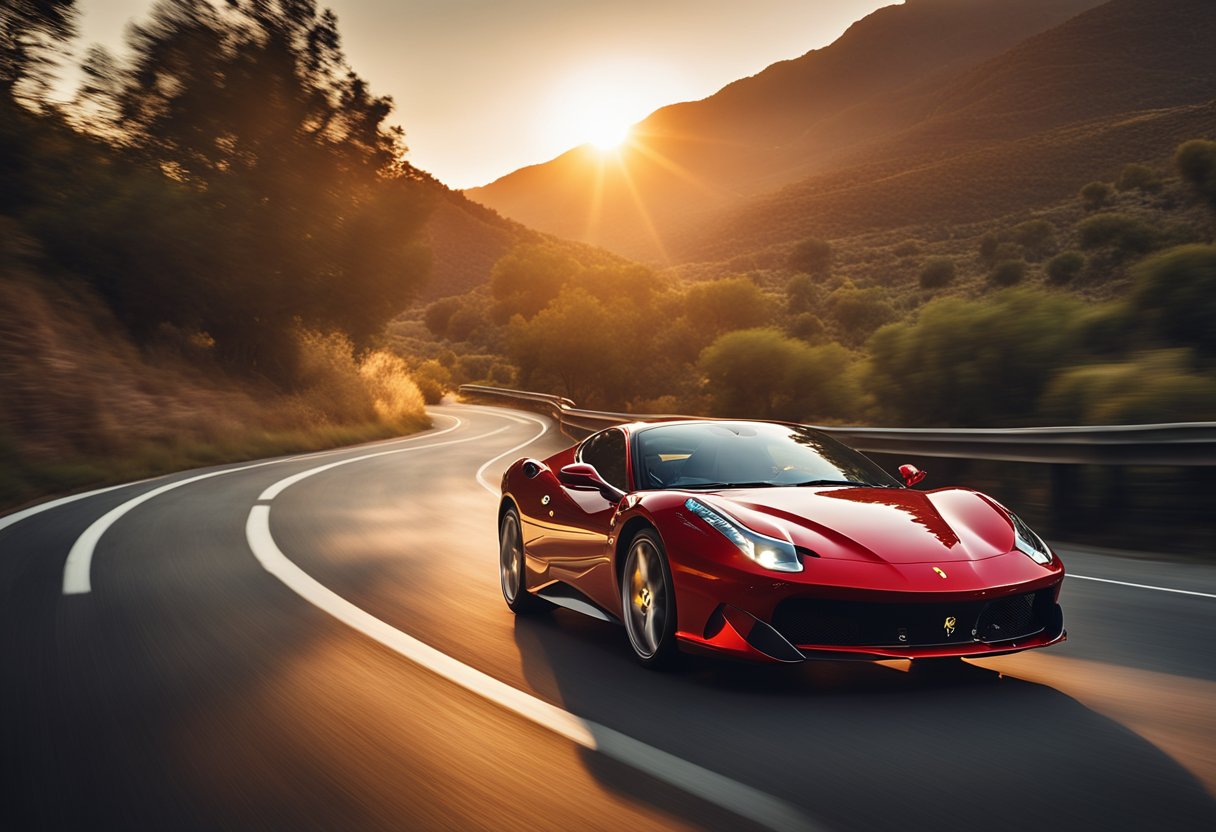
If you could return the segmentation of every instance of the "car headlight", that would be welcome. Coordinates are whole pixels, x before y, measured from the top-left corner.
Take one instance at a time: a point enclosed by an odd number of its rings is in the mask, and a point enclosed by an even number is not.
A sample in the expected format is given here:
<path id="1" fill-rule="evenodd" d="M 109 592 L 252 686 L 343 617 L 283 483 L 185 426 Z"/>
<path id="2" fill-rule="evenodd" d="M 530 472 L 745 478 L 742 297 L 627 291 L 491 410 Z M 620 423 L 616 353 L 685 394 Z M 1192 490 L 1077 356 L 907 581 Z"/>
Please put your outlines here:
<path id="1" fill-rule="evenodd" d="M 791 542 L 760 534 L 749 529 L 737 521 L 693 498 L 688 498 L 685 503 L 685 507 L 736 545 L 743 554 L 766 569 L 783 572 L 799 572 L 803 570 L 802 561 Z"/>
<path id="2" fill-rule="evenodd" d="M 1041 565 L 1047 565 L 1051 563 L 1053 558 L 1051 551 L 1042 539 L 1023 521 L 1010 511 L 1009 516 L 1012 522 L 1015 534 L 1015 547 Z"/>

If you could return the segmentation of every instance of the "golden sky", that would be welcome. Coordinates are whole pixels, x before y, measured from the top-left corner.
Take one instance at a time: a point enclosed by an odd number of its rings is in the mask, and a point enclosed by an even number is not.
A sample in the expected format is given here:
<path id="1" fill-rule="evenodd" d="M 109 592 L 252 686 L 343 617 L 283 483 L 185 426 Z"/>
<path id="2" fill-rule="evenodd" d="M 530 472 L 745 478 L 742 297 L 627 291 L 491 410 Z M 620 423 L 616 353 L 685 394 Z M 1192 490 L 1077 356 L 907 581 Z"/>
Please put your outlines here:
<path id="1" fill-rule="evenodd" d="M 614 133 L 665 104 L 702 98 L 734 80 L 831 42 L 852 22 L 892 0 L 453 0 L 335 0 L 320 3 L 335 10 L 349 61 L 378 94 L 390 94 L 398 104 L 393 120 L 405 127 L 410 160 L 455 188 L 484 184 L 521 166 L 547 161 L 570 147 Z M 126 23 L 147 13 L 151 0 L 77 0 L 82 13 L 81 41 L 119 48 Z"/>

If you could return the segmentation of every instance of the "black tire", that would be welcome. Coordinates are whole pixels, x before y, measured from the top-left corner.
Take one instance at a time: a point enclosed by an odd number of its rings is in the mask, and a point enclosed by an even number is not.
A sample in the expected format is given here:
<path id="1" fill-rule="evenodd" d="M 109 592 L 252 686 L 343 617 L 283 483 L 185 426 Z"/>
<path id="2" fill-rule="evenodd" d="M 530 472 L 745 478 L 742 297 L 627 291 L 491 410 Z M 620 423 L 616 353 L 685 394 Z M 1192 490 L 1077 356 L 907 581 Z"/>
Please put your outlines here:
<path id="1" fill-rule="evenodd" d="M 505 601 L 510 610 L 517 615 L 532 613 L 549 606 L 526 589 L 526 567 L 522 539 L 522 529 L 517 510 L 511 506 L 503 515 L 499 530 L 500 556 L 500 586 Z"/>
<path id="2" fill-rule="evenodd" d="M 674 587 L 662 540 L 653 529 L 643 529 L 633 537 L 627 548 L 620 583 L 622 614 L 628 640 L 639 663 L 650 669 L 660 669 L 672 666 L 678 656 L 675 633 L 677 620 Z"/>

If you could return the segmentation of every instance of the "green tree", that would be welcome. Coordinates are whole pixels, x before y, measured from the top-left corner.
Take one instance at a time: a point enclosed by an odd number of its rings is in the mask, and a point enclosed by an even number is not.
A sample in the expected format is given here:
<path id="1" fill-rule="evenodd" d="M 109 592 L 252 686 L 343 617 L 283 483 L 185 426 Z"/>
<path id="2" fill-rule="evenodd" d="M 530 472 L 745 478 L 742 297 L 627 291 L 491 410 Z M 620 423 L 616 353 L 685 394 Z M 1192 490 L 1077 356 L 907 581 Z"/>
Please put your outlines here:
<path id="1" fill-rule="evenodd" d="M 956 272 L 954 260 L 948 257 L 940 256 L 928 259 L 919 274 L 919 285 L 924 289 L 940 288 L 949 284 L 954 280 Z"/>
<path id="2" fill-rule="evenodd" d="M 707 343 L 720 334 L 732 330 L 759 326 L 768 320 L 771 314 L 770 304 L 761 289 L 752 281 L 745 277 L 735 277 L 697 283 L 688 289 L 684 303 L 687 318 L 693 328 L 702 334 L 701 343 Z"/>
<path id="3" fill-rule="evenodd" d="M 504 323 L 516 314 L 530 319 L 554 299 L 565 285 L 570 284 L 582 270 L 581 264 L 557 248 L 546 244 L 524 244 L 517 246 L 497 261 L 491 272 L 490 289 L 496 302 L 491 311 L 491 316 L 497 323 Z"/>
<path id="4" fill-rule="evenodd" d="M 1208 358 L 1216 355 L 1216 245 L 1184 245 L 1161 252 L 1137 264 L 1131 271 L 1135 282 L 1131 300 L 1133 307 L 1162 343 L 1192 347 Z"/>
<path id="5" fill-rule="evenodd" d="M 800 421 L 814 416 L 825 417 L 846 416 L 856 407 L 857 394 L 848 371 L 852 360 L 850 353 L 838 344 L 811 347 L 774 329 L 755 328 L 726 333 L 701 353 L 699 366 L 706 379 L 712 411 L 715 415 Z"/>
<path id="6" fill-rule="evenodd" d="M 1107 183 L 1099 181 L 1092 181 L 1081 188 L 1079 195 L 1084 207 L 1088 210 L 1097 210 L 1105 206 L 1114 194 L 1113 188 Z"/>
<path id="7" fill-rule="evenodd" d="M 789 256 L 788 266 L 795 271 L 807 274 L 817 278 L 823 278 L 828 275 L 831 267 L 833 254 L 832 247 L 827 241 L 817 238 L 807 238 L 796 245 Z"/>
<path id="8" fill-rule="evenodd" d="M 813 311 L 817 308 L 821 294 L 820 288 L 808 274 L 800 273 L 790 278 L 786 285 L 787 309 L 790 314 L 796 315 Z"/>
<path id="9" fill-rule="evenodd" d="M 1076 363 L 1079 348 L 1073 324 L 1084 307 L 1081 301 L 1017 288 L 978 301 L 944 297 L 924 305 L 915 321 L 891 324 L 877 331 L 869 342 L 870 360 L 864 384 L 888 419 L 899 424 L 970 426 L 1022 424 L 1035 414 L 1041 393 L 1056 370 Z"/>
<path id="10" fill-rule="evenodd" d="M 438 300 L 428 305 L 423 316 L 424 324 L 431 333 L 437 337 L 445 337 L 451 316 L 462 306 L 462 299 L 457 296 L 450 296 Z"/>
<path id="11" fill-rule="evenodd" d="M 1174 161 L 1183 179 L 1190 184 L 1203 199 L 1216 209 L 1216 141 L 1197 139 L 1182 143 L 1175 152 Z"/>

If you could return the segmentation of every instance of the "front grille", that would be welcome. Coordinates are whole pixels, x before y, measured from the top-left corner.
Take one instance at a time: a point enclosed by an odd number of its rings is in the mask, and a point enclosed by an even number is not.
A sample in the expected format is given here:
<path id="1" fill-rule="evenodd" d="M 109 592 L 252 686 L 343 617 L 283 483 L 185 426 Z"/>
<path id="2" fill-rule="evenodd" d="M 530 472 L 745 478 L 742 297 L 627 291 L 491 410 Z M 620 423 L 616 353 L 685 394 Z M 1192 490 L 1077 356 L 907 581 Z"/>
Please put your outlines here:
<path id="1" fill-rule="evenodd" d="M 1053 604 L 1052 590 L 1047 590 L 988 601 L 942 603 L 873 603 L 802 598 L 788 599 L 777 606 L 772 625 L 794 645 L 862 646 L 890 647 L 909 646 L 934 646 L 973 642 L 997 642 L 1028 636 L 1044 629 Z M 953 626 L 947 626 L 952 617 Z"/>

